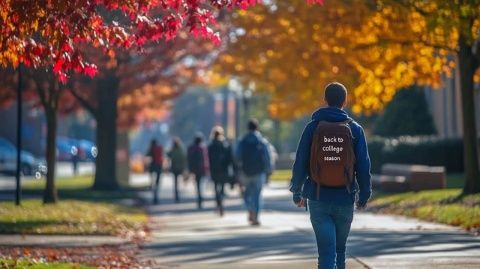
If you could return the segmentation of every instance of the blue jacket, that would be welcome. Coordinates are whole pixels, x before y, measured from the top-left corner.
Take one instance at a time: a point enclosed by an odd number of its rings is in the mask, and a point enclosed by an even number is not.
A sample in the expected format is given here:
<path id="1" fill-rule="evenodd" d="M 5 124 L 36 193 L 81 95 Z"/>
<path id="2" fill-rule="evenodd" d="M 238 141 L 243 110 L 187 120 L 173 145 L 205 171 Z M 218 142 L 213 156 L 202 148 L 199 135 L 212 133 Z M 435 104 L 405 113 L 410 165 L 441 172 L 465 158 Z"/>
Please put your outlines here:
<path id="1" fill-rule="evenodd" d="M 270 152 L 268 148 L 268 143 L 264 137 L 263 138 L 259 131 L 255 131 L 253 132 L 249 132 L 243 136 L 241 140 L 239 142 L 236 149 L 235 156 L 237 163 L 240 168 L 242 167 L 243 152 L 242 145 L 242 141 L 248 141 L 253 142 L 260 141 L 263 146 L 263 154 L 262 158 L 264 159 L 265 165 L 265 171 L 263 171 L 267 174 L 271 173 L 272 169 Z"/>
<path id="2" fill-rule="evenodd" d="M 362 127 L 356 122 L 352 120 L 344 110 L 334 107 L 325 107 L 317 110 L 312 116 L 312 120 L 305 128 L 303 132 L 297 149 L 290 187 L 290 191 L 294 193 L 302 192 L 302 197 L 313 200 L 319 200 L 325 202 L 339 204 L 352 204 L 355 200 L 356 193 L 358 196 L 358 203 L 363 205 L 366 204 L 371 195 L 371 186 L 370 161 L 364 132 Z M 338 122 L 346 121 L 351 119 L 350 126 L 353 137 L 353 143 L 356 160 L 355 167 L 355 180 L 351 187 L 351 193 L 345 188 L 332 188 L 322 187 L 318 199 L 316 193 L 317 185 L 309 176 L 310 149 L 314 132 L 319 121 Z"/>

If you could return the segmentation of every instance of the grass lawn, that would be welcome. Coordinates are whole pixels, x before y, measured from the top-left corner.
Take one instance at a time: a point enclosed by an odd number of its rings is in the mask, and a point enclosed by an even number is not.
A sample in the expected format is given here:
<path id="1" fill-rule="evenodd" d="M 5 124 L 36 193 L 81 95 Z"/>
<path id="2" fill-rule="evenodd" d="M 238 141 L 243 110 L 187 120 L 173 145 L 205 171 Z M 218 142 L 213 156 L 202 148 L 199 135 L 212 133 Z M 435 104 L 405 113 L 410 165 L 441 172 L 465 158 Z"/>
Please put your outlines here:
<path id="1" fill-rule="evenodd" d="M 116 191 L 100 191 L 92 190 L 90 186 L 93 186 L 93 176 L 77 176 L 73 177 L 59 178 L 54 181 L 56 185 L 60 199 L 73 199 L 93 201 L 106 201 L 131 198 L 135 197 L 134 192 L 130 189 L 124 189 Z M 22 191 L 27 194 L 40 195 L 42 194 L 45 187 L 45 180 L 43 177 L 42 179 L 25 182 L 22 186 Z"/>
<path id="2" fill-rule="evenodd" d="M 436 190 L 386 195 L 376 198 L 369 204 L 370 210 L 383 213 L 403 215 L 418 218 L 424 220 L 447 224 L 456 226 L 460 226 L 468 230 L 480 230 L 480 194 L 466 196 L 460 197 L 461 189 L 446 189 L 444 190 Z"/>
<path id="3" fill-rule="evenodd" d="M 68 263 L 48 263 L 36 261 L 25 259 L 10 259 L 0 258 L 0 268 L 3 269 L 41 269 L 92 269 L 96 267 L 94 267 L 83 265 Z"/>
<path id="4" fill-rule="evenodd" d="M 275 170 L 269 179 L 273 182 L 289 182 L 291 179 L 291 170 Z"/>
<path id="5" fill-rule="evenodd" d="M 118 204 L 98 201 L 94 202 L 74 200 L 61 200 L 57 203 L 44 205 L 40 199 L 32 199 L 23 201 L 22 206 L 18 207 L 10 202 L 0 202 L 0 233 L 7 234 L 44 234 L 109 235 L 116 235 L 128 230 L 141 230 L 147 219 L 144 210 Z"/>
<path id="6" fill-rule="evenodd" d="M 63 190 L 82 189 L 91 187 L 93 184 L 93 176 L 89 175 L 81 175 L 83 176 L 56 178 L 55 182 L 58 189 Z M 21 185 L 24 190 L 37 190 L 45 188 L 45 178 L 44 178 L 34 180 L 25 182 Z"/>
<path id="7" fill-rule="evenodd" d="M 395 194 L 390 194 L 374 192 L 374 197 L 369 204 L 370 210 L 383 213 L 402 215 L 418 218 L 424 220 L 458 226 L 468 229 L 480 230 L 480 194 L 472 195 L 459 198 L 464 182 L 463 174 L 449 174 L 447 177 L 447 189 Z M 291 170 L 277 170 L 271 175 L 271 182 L 288 182 L 291 178 Z"/>
<path id="8" fill-rule="evenodd" d="M 119 204 L 119 199 L 132 198 L 134 193 L 130 191 L 115 191 L 111 192 L 95 191 L 89 189 L 93 182 L 92 176 L 83 177 L 64 178 L 56 180 L 60 199 L 58 203 L 43 205 L 41 198 L 22 200 L 22 206 L 18 207 L 11 202 L 0 202 L 0 233 L 39 234 L 116 235 L 132 230 L 142 231 L 147 219 L 144 209 Z M 39 180 L 24 183 L 24 193 L 41 195 L 44 187 L 44 180 Z"/>

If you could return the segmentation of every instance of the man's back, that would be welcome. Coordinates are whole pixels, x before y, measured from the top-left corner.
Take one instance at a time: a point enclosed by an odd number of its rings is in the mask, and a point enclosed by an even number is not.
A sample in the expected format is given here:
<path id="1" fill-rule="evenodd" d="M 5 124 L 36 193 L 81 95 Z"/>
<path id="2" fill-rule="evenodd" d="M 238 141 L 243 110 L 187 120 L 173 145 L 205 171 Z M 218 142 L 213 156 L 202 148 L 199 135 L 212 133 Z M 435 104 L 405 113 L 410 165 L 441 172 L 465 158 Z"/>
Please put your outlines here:
<path id="1" fill-rule="evenodd" d="M 245 175 L 250 176 L 257 175 L 263 173 L 267 173 L 270 168 L 270 158 L 267 146 L 259 132 L 249 132 L 240 140 L 237 151 L 237 156 L 241 165 L 241 168 Z"/>
<path id="2" fill-rule="evenodd" d="M 297 151 L 296 158 L 293 169 L 293 174 L 291 184 L 291 192 L 301 191 L 303 184 L 303 191 L 302 196 L 308 199 L 325 201 L 326 202 L 340 204 L 350 204 L 354 202 L 356 192 L 359 191 L 359 199 L 362 203 L 367 201 L 371 194 L 370 177 L 370 164 L 364 132 L 362 127 L 352 119 L 348 115 L 344 110 L 334 107 L 325 107 L 317 110 L 312 116 L 312 120 L 305 128 Z M 349 121 L 349 125 L 352 133 L 355 158 L 354 173 L 359 186 L 358 191 L 353 181 L 350 192 L 345 188 L 330 188 L 326 187 L 321 190 L 321 193 L 317 199 L 317 185 L 312 179 L 310 173 L 310 160 L 312 140 L 314 136 L 315 129 L 320 121 L 333 122 L 340 122 Z"/>
<path id="3" fill-rule="evenodd" d="M 345 262 L 346 244 L 354 212 L 354 203 L 358 192 L 357 208 L 364 208 L 371 194 L 370 173 L 370 163 L 365 136 L 362 127 L 352 119 L 348 115 L 343 109 L 347 103 L 347 90 L 345 86 L 337 82 L 326 85 L 324 99 L 328 105 L 328 107 L 318 109 L 312 116 L 312 121 L 306 126 L 299 143 L 294 164 L 290 189 L 293 193 L 293 201 L 299 207 L 308 204 L 310 219 L 316 237 L 318 252 L 318 269 L 330 268 L 345 269 Z M 342 166 L 333 173 L 326 175 L 320 170 L 331 169 L 332 161 Z M 350 154 L 322 154 L 334 151 L 339 153 L 346 148 L 354 151 Z M 355 180 L 344 180 L 345 184 L 340 184 L 345 177 L 350 177 L 351 173 L 355 175 Z M 349 171 L 352 167 L 350 161 L 354 162 L 353 173 Z M 349 160 L 348 155 L 355 155 Z M 327 158 L 321 161 L 317 158 Z M 324 177 L 330 177 L 326 181 Z"/>

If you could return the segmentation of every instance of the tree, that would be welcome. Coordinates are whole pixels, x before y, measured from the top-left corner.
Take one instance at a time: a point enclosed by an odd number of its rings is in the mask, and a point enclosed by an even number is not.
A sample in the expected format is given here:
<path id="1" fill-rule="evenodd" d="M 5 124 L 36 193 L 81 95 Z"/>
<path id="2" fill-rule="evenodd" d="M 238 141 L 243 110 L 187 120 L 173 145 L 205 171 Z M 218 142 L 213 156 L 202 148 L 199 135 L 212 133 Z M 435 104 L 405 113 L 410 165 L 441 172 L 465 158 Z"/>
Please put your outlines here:
<path id="1" fill-rule="evenodd" d="M 101 0 L 93 1 L 73 0 L 69 1 L 59 0 L 28 1 L 22 0 L 5 0 L 0 3 L 0 23 L 2 27 L 0 34 L 0 64 L 4 66 L 11 65 L 15 67 L 20 63 L 24 63 L 28 67 L 51 67 L 59 80 L 63 82 L 67 81 L 67 72 L 74 71 L 92 76 L 96 73 L 96 66 L 85 60 L 85 54 L 81 47 L 85 44 L 103 48 L 120 47 L 128 49 L 134 47 L 141 47 L 150 41 L 169 40 L 174 38 L 181 29 L 186 28 L 193 36 L 202 36 L 215 42 L 219 42 L 219 36 L 210 27 L 215 21 L 215 9 L 239 7 L 245 8 L 257 2 L 253 0 L 209 1 L 200 0 L 186 1 L 126 0 Z"/>
<path id="2" fill-rule="evenodd" d="M 466 181 L 464 193 L 480 192 L 480 183 L 473 94 L 474 77 L 480 62 L 479 38 L 480 12 L 480 1 L 457 1 L 435 0 L 425 1 L 403 0 L 399 1 L 387 0 L 364 1 L 359 0 L 329 1 L 322 8 L 306 5 L 300 1 L 274 1 L 271 5 L 257 6 L 248 12 L 239 11 L 231 19 L 235 26 L 225 52 L 220 58 L 218 70 L 225 74 L 238 76 L 248 83 L 255 82 L 257 90 L 272 94 L 270 109 L 273 116 L 286 119 L 303 115 L 321 103 L 322 88 L 328 81 L 341 80 L 351 89 L 349 97 L 354 112 L 367 114 L 382 110 L 398 90 L 415 84 L 440 87 L 444 75 L 451 76 L 455 67 L 459 70 L 461 82 L 465 157 L 465 173 Z"/>
<path id="3" fill-rule="evenodd" d="M 193 36 L 201 36 L 218 43 L 218 35 L 210 28 L 215 16 L 213 10 L 219 8 L 230 8 L 238 6 L 245 8 L 255 2 L 251 0 L 217 1 L 169 1 L 105 0 L 91 1 L 75 0 L 71 1 L 57 0 L 31 1 L 17 0 L 5 0 L 0 3 L 0 65 L 4 67 L 12 66 L 15 68 L 21 63 L 34 69 L 47 68 L 60 82 L 67 83 L 68 75 L 72 71 L 90 76 L 96 76 L 97 66 L 85 60 L 85 50 L 94 47 L 102 49 L 105 53 L 109 53 L 111 48 L 121 48 L 130 49 L 134 47 L 140 48 L 150 41 L 171 40 L 184 28 Z M 37 90 L 46 113 L 49 130 L 47 137 L 47 166 L 53 168 L 55 160 L 54 145 L 56 133 L 56 110 L 59 106 L 61 86 L 47 78 L 46 86 L 37 81 Z M 118 81 L 113 78 L 113 72 L 106 72 L 98 81 L 99 86 L 104 89 L 99 97 L 101 104 L 107 106 L 108 113 L 101 116 L 116 119 L 116 90 Z M 56 198 L 53 184 L 48 183 L 54 179 L 54 169 L 50 169 L 47 176 L 47 188 L 53 188 L 45 193 L 53 194 L 43 200 L 47 202 L 54 202 Z M 115 147 L 115 139 L 104 134 L 105 141 L 111 138 L 110 147 Z M 116 122 L 111 123 L 105 120 L 107 128 L 116 128 Z M 112 92 L 106 91 L 113 88 Z"/>
<path id="4" fill-rule="evenodd" d="M 376 121 L 375 123 L 374 132 L 377 135 L 389 137 L 396 137 L 404 135 L 431 135 L 436 134 L 436 129 L 425 98 L 425 94 L 422 87 L 412 87 L 412 89 L 402 90 L 396 93 L 391 102 L 386 105 L 385 109 Z M 406 119 L 416 119 L 414 120 L 404 120 Z"/>
<path id="5" fill-rule="evenodd" d="M 463 190 L 463 194 L 480 193 L 480 182 L 479 151 L 477 139 L 477 132 L 475 116 L 475 102 L 474 87 L 475 75 L 478 71 L 480 66 L 480 1 L 476 0 L 466 0 L 450 1 L 444 0 L 432 1 L 422 1 L 422 2 L 407 0 L 401 0 L 403 1 L 388 3 L 394 8 L 416 14 L 422 18 L 428 26 L 425 30 L 428 34 L 441 36 L 433 40 L 419 40 L 427 46 L 450 51 L 456 56 L 456 66 L 459 72 L 463 118 L 464 151 L 465 173 L 466 183 Z"/>
<path id="6" fill-rule="evenodd" d="M 38 70 L 30 73 L 32 73 L 33 82 L 41 103 L 44 110 L 45 116 L 47 122 L 46 153 L 47 166 L 46 185 L 43 199 L 44 203 L 55 203 L 58 199 L 57 191 L 55 187 L 56 148 L 57 122 L 57 115 L 60 104 L 60 99 L 64 89 L 54 76 L 52 72 Z"/>
<path id="7" fill-rule="evenodd" d="M 97 122 L 96 137 L 98 152 L 94 185 L 94 189 L 113 190 L 119 187 L 116 178 L 116 143 L 117 127 L 124 129 L 138 124 L 141 120 L 150 119 L 162 113 L 168 105 L 168 101 L 178 96 L 192 83 L 196 81 L 198 69 L 204 65 L 202 57 L 210 55 L 213 48 L 212 43 L 190 40 L 186 34 L 178 36 L 175 40 L 166 42 L 162 44 L 145 46 L 141 53 L 117 51 L 110 51 L 110 56 L 104 57 L 102 51 L 92 50 L 89 55 L 98 57 L 99 73 L 93 80 L 79 77 L 75 78 L 71 90 L 73 94 L 84 108 L 91 113 Z"/>
<path id="8" fill-rule="evenodd" d="M 23 99 L 26 100 L 30 107 L 42 107 L 45 113 L 47 124 L 46 150 L 45 155 L 47 162 L 47 167 L 48 171 L 46 177 L 46 185 L 43 198 L 45 203 L 53 203 L 58 199 L 54 181 L 56 158 L 56 142 L 57 116 L 59 113 L 66 114 L 78 108 L 73 98 L 62 84 L 57 79 L 51 70 L 36 70 L 30 69 L 24 71 L 23 78 L 24 89 L 23 90 Z M 15 95 L 14 85 L 18 84 L 18 77 L 12 68 L 0 70 L 1 78 L 0 91 L 2 103 L 8 105 Z"/>

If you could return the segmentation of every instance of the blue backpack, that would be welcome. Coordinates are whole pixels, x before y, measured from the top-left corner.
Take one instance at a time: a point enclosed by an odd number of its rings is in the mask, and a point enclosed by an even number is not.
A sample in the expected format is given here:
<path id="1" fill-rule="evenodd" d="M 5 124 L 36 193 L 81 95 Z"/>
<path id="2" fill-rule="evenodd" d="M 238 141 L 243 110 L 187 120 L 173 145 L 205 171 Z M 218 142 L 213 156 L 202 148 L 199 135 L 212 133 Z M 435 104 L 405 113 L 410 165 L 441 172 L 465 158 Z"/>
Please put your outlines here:
<path id="1" fill-rule="evenodd" d="M 260 174 L 266 171 L 266 162 L 264 154 L 265 150 L 265 146 L 262 142 L 258 140 L 254 141 L 248 141 L 244 140 L 241 142 L 242 152 L 242 169 L 246 176 L 252 176 Z"/>

